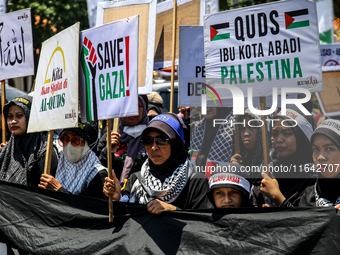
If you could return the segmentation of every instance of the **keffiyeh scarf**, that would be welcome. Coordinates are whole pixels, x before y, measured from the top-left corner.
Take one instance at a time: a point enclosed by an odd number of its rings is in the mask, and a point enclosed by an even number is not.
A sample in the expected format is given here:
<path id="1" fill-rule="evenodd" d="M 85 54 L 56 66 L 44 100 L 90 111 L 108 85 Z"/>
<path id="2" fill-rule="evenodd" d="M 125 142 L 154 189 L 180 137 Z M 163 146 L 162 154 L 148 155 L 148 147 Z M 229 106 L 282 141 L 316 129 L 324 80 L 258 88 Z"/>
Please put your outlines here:
<path id="1" fill-rule="evenodd" d="M 148 160 L 144 163 L 141 170 L 140 175 L 133 185 L 130 194 L 130 198 L 123 197 L 121 201 L 128 201 L 132 203 L 137 202 L 141 204 L 146 204 L 155 199 L 156 198 L 167 203 L 173 203 L 180 194 L 184 188 L 193 172 L 193 167 L 188 159 L 184 164 L 179 165 L 172 174 L 165 179 L 163 183 L 158 179 L 151 174 Z"/>
<path id="2" fill-rule="evenodd" d="M 71 162 L 65 157 L 62 152 L 61 155 L 56 172 L 56 176 L 55 177 L 60 183 L 64 188 L 73 194 L 79 194 L 84 193 L 87 188 L 92 180 L 98 172 L 96 166 L 101 164 L 98 158 L 91 149 L 88 154 L 76 163 Z"/>

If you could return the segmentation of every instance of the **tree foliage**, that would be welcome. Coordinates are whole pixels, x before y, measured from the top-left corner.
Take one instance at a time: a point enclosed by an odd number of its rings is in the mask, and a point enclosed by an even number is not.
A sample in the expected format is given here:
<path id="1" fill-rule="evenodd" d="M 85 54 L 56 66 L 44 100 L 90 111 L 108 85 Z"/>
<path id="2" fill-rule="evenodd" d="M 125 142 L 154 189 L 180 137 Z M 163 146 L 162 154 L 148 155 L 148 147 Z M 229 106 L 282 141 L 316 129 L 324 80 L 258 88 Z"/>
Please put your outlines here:
<path id="1" fill-rule="evenodd" d="M 74 0 L 70 1 L 66 0 L 38 0 L 34 1 L 30 0 L 9 0 L 7 4 L 7 12 L 10 12 L 26 8 L 31 8 L 32 18 L 33 42 L 35 50 L 41 48 L 41 43 L 57 33 L 79 21 L 80 23 L 81 30 L 88 28 L 88 19 L 87 4 L 86 0 Z"/>

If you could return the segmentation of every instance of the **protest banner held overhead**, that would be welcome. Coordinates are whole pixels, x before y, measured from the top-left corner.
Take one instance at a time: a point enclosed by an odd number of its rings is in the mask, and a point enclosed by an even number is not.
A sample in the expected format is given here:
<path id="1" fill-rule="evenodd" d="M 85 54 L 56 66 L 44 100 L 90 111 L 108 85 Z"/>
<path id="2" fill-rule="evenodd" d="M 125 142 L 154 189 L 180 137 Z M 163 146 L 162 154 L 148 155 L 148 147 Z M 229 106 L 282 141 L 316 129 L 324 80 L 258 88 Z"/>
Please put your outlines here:
<path id="1" fill-rule="evenodd" d="M 150 94 L 152 91 L 153 73 L 155 38 L 156 16 L 156 0 L 133 0 L 129 1 L 110 1 L 98 3 L 97 9 L 97 19 L 96 26 L 98 26 L 115 21 L 138 15 L 139 19 L 138 20 L 139 25 L 138 30 L 138 94 Z"/>
<path id="2" fill-rule="evenodd" d="M 138 58 L 138 15 L 80 32 L 80 58 L 81 68 L 80 91 L 80 98 L 83 121 L 88 121 L 138 115 L 138 102 L 137 98 L 138 92 L 138 74 L 137 70 Z"/>
<path id="3" fill-rule="evenodd" d="M 78 126 L 78 75 L 79 71 L 78 67 L 79 59 L 79 23 L 77 23 L 43 42 L 39 62 L 32 106 L 28 128 L 28 132 L 36 132 L 50 130 L 60 129 Z"/>
<path id="4" fill-rule="evenodd" d="M 220 104 L 218 96 L 210 85 L 206 84 L 206 77 L 205 66 L 204 51 L 203 26 L 179 26 L 179 57 L 178 76 L 179 80 L 178 105 L 196 107 L 202 105 L 202 95 L 207 95 L 206 106 L 218 106 L 216 107 L 225 106 L 233 106 L 233 99 L 222 99 Z M 260 106 L 260 99 L 257 97 L 253 97 L 253 106 Z M 267 96 L 267 106 L 272 106 L 272 96 Z M 291 99 L 297 96 L 293 94 L 287 95 L 287 97 Z M 279 95 L 278 99 L 278 103 L 281 104 L 281 98 Z M 247 101 L 245 98 L 244 104 L 246 107 Z"/>
<path id="5" fill-rule="evenodd" d="M 204 16 L 204 38 L 206 62 L 206 74 L 207 84 L 224 86 L 231 85 L 236 86 L 242 90 L 243 94 L 247 94 L 248 87 L 252 88 L 253 96 L 267 96 L 272 94 L 272 87 L 292 87 L 306 89 L 312 92 L 322 91 L 322 75 L 320 61 L 320 53 L 316 9 L 315 2 L 303 0 L 296 1 L 283 1 L 228 11 L 210 15 Z M 231 98 L 232 94 L 225 89 L 218 92 L 222 98 Z"/>
<path id="6" fill-rule="evenodd" d="M 0 15 L 0 80 L 24 76 L 33 75 L 34 73 L 33 46 L 31 19 L 31 9 L 28 8 L 6 14 Z"/>

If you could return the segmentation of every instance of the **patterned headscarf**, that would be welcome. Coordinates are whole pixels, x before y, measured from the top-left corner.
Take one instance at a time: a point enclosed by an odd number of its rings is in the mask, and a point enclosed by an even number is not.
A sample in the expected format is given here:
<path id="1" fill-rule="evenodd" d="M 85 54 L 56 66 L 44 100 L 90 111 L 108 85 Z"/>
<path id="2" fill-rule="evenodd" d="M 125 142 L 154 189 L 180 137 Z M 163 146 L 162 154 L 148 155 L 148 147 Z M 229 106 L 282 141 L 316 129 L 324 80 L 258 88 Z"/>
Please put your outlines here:
<path id="1" fill-rule="evenodd" d="M 11 134 L 10 138 L 6 146 L 0 150 L 0 180 L 8 181 L 9 182 L 31 186 L 34 181 L 29 179 L 29 172 L 34 171 L 33 166 L 38 161 L 44 156 L 46 150 L 47 142 L 46 136 L 41 133 L 33 133 L 27 134 L 26 132 L 19 136 Z M 3 112 L 7 123 L 7 115 L 10 107 L 15 105 L 20 107 L 24 110 L 27 125 L 27 127 L 31 108 L 31 96 L 21 96 L 14 99 L 5 105 Z"/>

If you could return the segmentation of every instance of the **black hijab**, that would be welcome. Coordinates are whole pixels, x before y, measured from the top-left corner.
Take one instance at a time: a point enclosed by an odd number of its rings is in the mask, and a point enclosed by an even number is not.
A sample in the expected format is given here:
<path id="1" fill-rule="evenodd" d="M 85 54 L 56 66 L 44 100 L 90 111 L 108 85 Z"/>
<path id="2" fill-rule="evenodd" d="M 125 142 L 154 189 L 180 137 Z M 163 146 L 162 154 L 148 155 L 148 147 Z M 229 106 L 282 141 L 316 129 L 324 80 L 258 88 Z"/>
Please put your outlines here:
<path id="1" fill-rule="evenodd" d="M 9 182 L 31 186 L 34 180 L 30 180 L 30 173 L 34 170 L 33 168 L 36 162 L 40 160 L 44 155 L 46 150 L 47 142 L 46 136 L 44 136 L 41 132 L 37 133 L 25 133 L 21 135 L 15 135 L 11 134 L 10 138 L 6 146 L 0 150 L 0 180 L 8 181 Z M 26 126 L 27 130 L 31 106 L 31 102 L 32 98 L 29 96 L 21 96 L 14 99 L 5 105 L 3 112 L 7 124 L 7 117 L 10 107 L 15 105 L 20 107 L 24 110 L 27 125 Z"/>
<path id="2" fill-rule="evenodd" d="M 188 156 L 188 152 L 185 148 L 185 145 L 188 141 L 188 135 L 189 131 L 182 121 L 174 114 L 170 113 L 165 113 L 167 114 L 162 114 L 172 118 L 179 123 L 180 127 L 183 131 L 184 137 L 184 141 L 176 131 L 171 126 L 164 122 L 156 118 L 151 121 L 148 126 L 143 132 L 142 137 L 148 134 L 153 131 L 161 133 L 165 135 L 170 139 L 171 151 L 171 155 L 164 163 L 160 165 L 156 165 L 148 158 L 150 168 L 150 172 L 157 178 L 164 182 L 165 178 L 171 175 L 176 169 L 179 165 L 184 164 Z"/>

